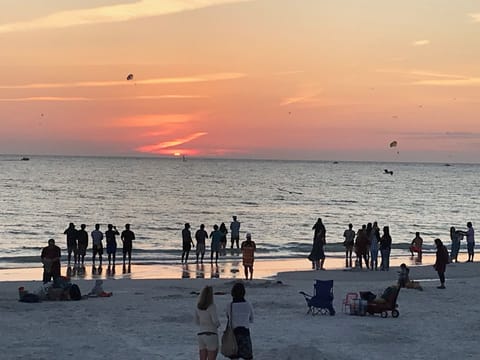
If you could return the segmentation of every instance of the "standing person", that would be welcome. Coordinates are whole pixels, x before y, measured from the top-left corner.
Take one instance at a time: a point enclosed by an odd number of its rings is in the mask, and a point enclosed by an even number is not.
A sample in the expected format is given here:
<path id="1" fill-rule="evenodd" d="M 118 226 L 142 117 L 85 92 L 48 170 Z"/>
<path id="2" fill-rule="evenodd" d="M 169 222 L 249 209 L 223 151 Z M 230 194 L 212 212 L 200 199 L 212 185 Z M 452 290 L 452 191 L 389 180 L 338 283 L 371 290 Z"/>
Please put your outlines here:
<path id="1" fill-rule="evenodd" d="M 103 234 L 100 230 L 100 224 L 96 224 L 94 229 L 91 233 L 92 241 L 93 245 L 92 250 L 92 258 L 93 266 L 95 266 L 95 259 L 97 254 L 98 254 L 101 268 L 102 264 L 103 246 L 102 242 L 103 238 Z"/>
<path id="2" fill-rule="evenodd" d="M 368 238 L 366 229 L 366 225 L 364 224 L 361 229 L 360 228 L 357 232 L 355 243 L 355 247 L 356 257 L 357 257 L 356 264 L 357 262 L 359 267 L 361 270 L 363 266 L 362 263 L 362 258 L 365 262 L 365 266 L 366 264 L 367 269 L 369 269 L 369 264 L 367 256 L 368 248 Z"/>
<path id="3" fill-rule="evenodd" d="M 237 220 L 237 216 L 233 216 L 232 218 L 233 220 L 230 225 L 231 235 L 231 249 L 233 249 L 234 245 L 235 242 L 236 244 L 237 249 L 239 248 L 239 244 L 240 234 L 239 235 L 241 223 L 238 221 Z"/>
<path id="4" fill-rule="evenodd" d="M 412 258 L 413 257 L 415 252 L 417 252 L 419 260 L 421 261 L 422 255 L 423 240 L 419 232 L 416 232 L 415 237 L 412 241 L 410 246 L 409 249 L 411 253 Z"/>
<path id="5" fill-rule="evenodd" d="M 250 280 L 254 279 L 253 278 L 254 253 L 256 250 L 256 244 L 251 239 L 251 234 L 247 232 L 246 237 L 246 241 L 242 241 L 241 247 L 245 277 L 247 281 L 249 278 L 249 271 L 250 273 Z"/>
<path id="6" fill-rule="evenodd" d="M 194 244 L 192 238 L 190 229 L 190 225 L 189 223 L 185 223 L 184 228 L 182 231 L 182 264 L 183 262 L 187 263 L 189 255 L 192 245 L 194 246 Z"/>
<path id="7" fill-rule="evenodd" d="M 474 251 L 475 243 L 474 234 L 474 230 L 473 226 L 471 222 L 467 222 L 467 230 L 461 233 L 466 236 L 467 248 L 468 254 L 468 258 L 467 262 L 473 262 L 474 258 Z"/>
<path id="8" fill-rule="evenodd" d="M 213 259 L 215 254 L 215 263 L 218 263 L 218 256 L 220 249 L 221 244 L 220 246 L 221 239 L 223 235 L 219 230 L 219 226 L 215 224 L 213 228 L 215 229 L 210 233 L 211 243 L 211 263 L 213 263 Z"/>
<path id="9" fill-rule="evenodd" d="M 195 314 L 195 323 L 199 326 L 198 339 L 200 360 L 214 360 L 217 358 L 219 341 L 218 340 L 218 335 L 217 330 L 220 325 L 215 304 L 214 303 L 213 288 L 210 286 L 205 286 L 202 290 L 198 298 L 196 311 Z"/>
<path id="10" fill-rule="evenodd" d="M 52 278 L 54 282 L 60 275 L 60 271 L 61 267 L 60 265 L 61 251 L 59 247 L 55 245 L 55 239 L 48 239 L 48 246 L 43 248 L 41 254 L 41 262 L 42 260 L 44 270 L 43 275 L 43 284 L 49 282 Z"/>
<path id="11" fill-rule="evenodd" d="M 389 228 L 388 226 L 384 226 L 383 231 L 383 235 L 380 240 L 380 250 L 382 259 L 381 268 L 382 271 L 389 271 L 389 261 L 391 249 L 392 241 L 392 239 L 389 232 Z"/>
<path id="12" fill-rule="evenodd" d="M 451 258 L 451 262 L 458 262 L 458 255 L 460 247 L 460 243 L 463 238 L 463 235 L 461 231 L 457 231 L 453 225 L 450 229 L 451 248 L 451 252 L 450 254 Z"/>
<path id="13" fill-rule="evenodd" d="M 345 239 L 344 243 L 343 244 L 345 248 L 345 254 L 346 268 L 352 267 L 352 253 L 354 245 L 355 233 L 353 229 L 353 225 L 351 223 L 348 225 L 348 229 L 345 230 L 343 235 Z"/>
<path id="14" fill-rule="evenodd" d="M 78 263 L 80 266 L 80 258 L 81 260 L 81 265 L 84 266 L 84 259 L 86 254 L 86 250 L 88 246 L 88 234 L 86 230 L 85 231 L 86 225 L 81 223 L 81 227 L 79 231 L 78 229 L 77 235 L 78 245 Z"/>
<path id="15" fill-rule="evenodd" d="M 199 256 L 201 256 L 201 263 L 203 264 L 204 255 L 205 253 L 205 249 L 206 239 L 208 238 L 208 234 L 205 230 L 205 225 L 201 224 L 199 229 L 196 231 L 195 235 L 196 243 L 197 241 L 196 248 L 196 263 L 198 264 L 199 260 Z"/>
<path id="16" fill-rule="evenodd" d="M 125 229 L 121 234 L 121 239 L 123 243 L 123 266 L 125 269 L 126 265 L 126 258 L 128 255 L 128 267 L 130 270 L 131 264 L 131 257 L 133 244 L 133 240 L 135 240 L 135 236 L 134 232 L 130 230 L 130 224 L 125 224 Z"/>
<path id="17" fill-rule="evenodd" d="M 73 252 L 74 258 L 74 262 L 76 265 L 77 261 L 77 231 L 75 227 L 74 223 L 70 223 L 68 227 L 64 232 L 66 236 L 67 248 L 67 252 L 68 256 L 67 258 L 69 267 L 70 265 L 71 259 L 71 255 Z"/>
<path id="18" fill-rule="evenodd" d="M 108 224 L 108 229 L 105 233 L 106 243 L 106 249 L 108 257 L 108 261 L 109 265 L 110 266 L 112 262 L 112 257 L 113 259 L 113 267 L 115 267 L 116 252 L 117 248 L 116 235 L 120 235 L 120 234 L 116 228 L 116 227 L 111 224 Z"/>
<path id="19" fill-rule="evenodd" d="M 237 356 L 232 359 L 238 359 L 240 358 L 249 360 L 253 358 L 252 344 L 250 335 L 249 324 L 253 322 L 253 309 L 250 303 L 245 300 L 245 286 L 239 282 L 234 284 L 231 291 L 232 301 L 227 307 L 226 311 L 228 319 L 230 319 L 237 343 L 238 350 L 237 351 Z"/>
<path id="20" fill-rule="evenodd" d="M 436 288 L 441 289 L 445 289 L 445 276 L 446 266 L 449 261 L 449 257 L 447 248 L 443 244 L 441 240 L 437 238 L 434 241 L 437 249 L 436 254 L 436 261 L 434 267 L 438 274 L 441 284 Z"/>
<path id="21" fill-rule="evenodd" d="M 326 229 L 323 223 L 321 218 L 318 218 L 316 223 L 313 225 L 312 230 L 314 230 L 314 236 L 312 249 L 310 254 L 308 257 L 311 262 L 312 260 L 312 269 L 321 270 L 325 270 L 323 264 L 324 266 L 325 257 L 324 250 L 324 246 L 326 242 Z"/>
<path id="22" fill-rule="evenodd" d="M 226 255 L 227 236 L 228 232 L 225 223 L 222 222 L 220 226 L 219 230 L 222 234 L 222 236 L 220 244 L 222 255 Z"/>
<path id="23" fill-rule="evenodd" d="M 378 226 L 376 222 L 374 222 L 374 224 L 371 229 L 369 238 L 370 248 L 370 269 L 373 270 L 377 271 L 378 269 L 378 253 L 379 247 L 378 242 L 379 244 L 380 236 Z"/>

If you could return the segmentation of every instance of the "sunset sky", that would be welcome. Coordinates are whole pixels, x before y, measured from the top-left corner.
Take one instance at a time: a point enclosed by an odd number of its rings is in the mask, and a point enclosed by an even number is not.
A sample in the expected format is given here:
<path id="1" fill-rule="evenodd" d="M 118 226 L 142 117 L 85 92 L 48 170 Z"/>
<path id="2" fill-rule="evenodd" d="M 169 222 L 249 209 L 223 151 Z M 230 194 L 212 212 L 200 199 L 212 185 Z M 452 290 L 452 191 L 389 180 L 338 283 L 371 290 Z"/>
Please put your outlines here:
<path id="1" fill-rule="evenodd" d="M 85 155 L 172 156 L 176 154 L 203 157 L 328 160 L 358 160 L 478 162 L 480 158 L 480 1 L 476 0 L 166 0 L 47 0 L 2 0 L 0 19 L 0 153 L 29 155 L 44 154 Z M 397 148 L 388 148 L 392 140 L 399 142 Z M 126 79 L 131 72 L 133 80 Z"/>

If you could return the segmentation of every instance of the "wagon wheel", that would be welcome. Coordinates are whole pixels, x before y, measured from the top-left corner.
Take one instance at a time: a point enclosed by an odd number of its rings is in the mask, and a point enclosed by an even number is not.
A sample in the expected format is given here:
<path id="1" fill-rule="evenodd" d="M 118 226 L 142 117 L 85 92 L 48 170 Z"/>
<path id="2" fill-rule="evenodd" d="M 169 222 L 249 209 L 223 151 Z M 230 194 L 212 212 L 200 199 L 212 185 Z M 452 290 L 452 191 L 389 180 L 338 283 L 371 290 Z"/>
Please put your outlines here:
<path id="1" fill-rule="evenodd" d="M 393 318 L 397 318 L 399 315 L 399 311 L 395 309 L 391 312 Z"/>
<path id="2" fill-rule="evenodd" d="M 383 318 L 387 318 L 388 316 L 388 312 L 384 311 L 381 313 L 381 317 Z"/>

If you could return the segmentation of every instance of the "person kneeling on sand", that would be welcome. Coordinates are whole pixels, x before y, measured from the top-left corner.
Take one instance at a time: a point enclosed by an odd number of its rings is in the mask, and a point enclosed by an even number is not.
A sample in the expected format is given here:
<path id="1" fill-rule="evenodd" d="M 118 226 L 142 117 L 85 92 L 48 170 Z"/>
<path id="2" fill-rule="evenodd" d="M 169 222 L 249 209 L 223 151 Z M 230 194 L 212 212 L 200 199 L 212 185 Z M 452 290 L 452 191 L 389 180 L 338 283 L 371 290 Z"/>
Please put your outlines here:
<path id="1" fill-rule="evenodd" d="M 419 283 L 409 279 L 409 269 L 406 265 L 406 264 L 402 263 L 400 266 L 399 276 L 398 281 L 398 286 L 401 288 L 408 288 L 420 290 L 424 290 L 423 289 Z"/>

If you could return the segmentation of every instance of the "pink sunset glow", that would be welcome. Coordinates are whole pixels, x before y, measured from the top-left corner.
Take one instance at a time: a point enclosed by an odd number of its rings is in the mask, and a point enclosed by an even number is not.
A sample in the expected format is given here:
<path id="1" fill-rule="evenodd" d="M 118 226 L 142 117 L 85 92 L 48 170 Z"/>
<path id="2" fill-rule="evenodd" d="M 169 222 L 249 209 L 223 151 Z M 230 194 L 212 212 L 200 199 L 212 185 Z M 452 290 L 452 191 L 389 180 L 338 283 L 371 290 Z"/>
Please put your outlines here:
<path id="1" fill-rule="evenodd" d="M 368 8 L 353 0 L 330 1 L 214 0 L 195 2 L 176 0 L 117 1 L 113 0 L 72 1 L 62 5 L 50 3 L 41 7 L 25 7 L 12 0 L 6 0 L 0 21 L 1 68 L 0 93 L 0 153 L 15 154 L 113 155 L 152 156 L 180 154 L 188 156 L 293 159 L 476 162 L 480 148 L 480 100 L 478 96 L 480 49 L 476 45 L 480 32 L 480 5 L 474 6 L 471 1 L 432 0 L 388 3 L 382 0 L 370 0 Z M 397 139 L 399 153 L 392 154 L 387 145 Z M 126 81 L 127 74 L 134 74 L 133 80 Z"/>

